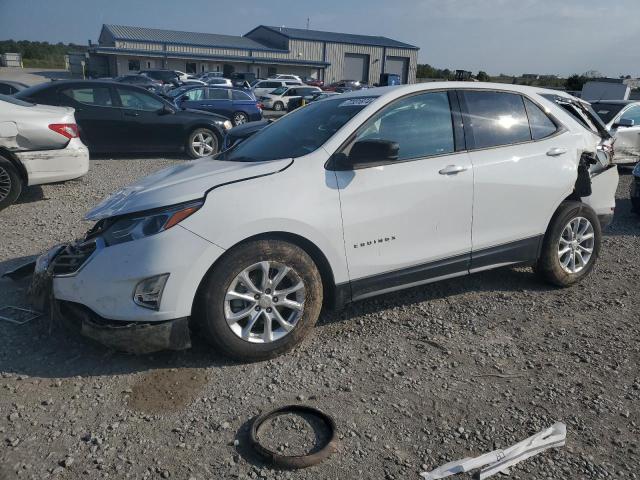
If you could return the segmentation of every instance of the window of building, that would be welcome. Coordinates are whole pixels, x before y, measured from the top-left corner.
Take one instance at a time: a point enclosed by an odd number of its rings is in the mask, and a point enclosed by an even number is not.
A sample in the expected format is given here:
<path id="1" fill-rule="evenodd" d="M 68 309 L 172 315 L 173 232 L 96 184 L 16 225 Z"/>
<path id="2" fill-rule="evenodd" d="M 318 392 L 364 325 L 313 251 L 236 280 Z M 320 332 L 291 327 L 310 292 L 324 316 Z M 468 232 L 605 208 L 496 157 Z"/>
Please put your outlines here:
<path id="1" fill-rule="evenodd" d="M 544 111 L 529 99 L 525 98 L 524 100 L 530 126 L 532 138 L 535 140 L 539 140 L 554 134 L 557 130 L 557 126 L 555 124 L 547 115 Z"/>
<path id="2" fill-rule="evenodd" d="M 531 141 L 531 134 L 523 100 L 521 95 L 503 92 L 479 91 L 463 91 L 468 111 L 468 121 L 473 142 L 473 148 L 479 149 Z"/>
<path id="3" fill-rule="evenodd" d="M 399 159 L 402 160 L 440 155 L 454 152 L 454 134 L 451 111 L 447 92 L 433 92 L 408 97 L 397 101 L 388 106 L 369 120 L 357 136 L 355 141 L 376 139 L 397 142 L 399 146 Z"/>
<path id="4" fill-rule="evenodd" d="M 140 64 L 140 60 L 133 59 L 129 59 L 128 62 L 128 70 L 131 71 L 140 71 L 141 69 Z"/>
<path id="5" fill-rule="evenodd" d="M 197 73 L 197 63 L 195 62 L 187 62 L 186 65 L 186 73 L 189 74 L 193 74 Z"/>
<path id="6" fill-rule="evenodd" d="M 73 88 L 62 91 L 62 94 L 67 96 L 80 103 L 97 106 L 105 106 L 107 107 L 112 106 L 112 100 L 109 88 L 105 87 L 91 87 L 89 88 Z"/>

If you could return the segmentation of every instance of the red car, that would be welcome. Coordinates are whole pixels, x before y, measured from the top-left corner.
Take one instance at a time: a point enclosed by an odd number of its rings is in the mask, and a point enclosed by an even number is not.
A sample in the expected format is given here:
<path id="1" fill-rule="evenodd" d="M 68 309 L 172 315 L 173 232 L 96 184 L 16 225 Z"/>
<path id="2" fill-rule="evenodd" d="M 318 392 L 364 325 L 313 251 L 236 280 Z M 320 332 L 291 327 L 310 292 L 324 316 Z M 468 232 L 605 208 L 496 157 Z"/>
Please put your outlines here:
<path id="1" fill-rule="evenodd" d="M 317 79 L 315 79 L 310 77 L 306 77 L 302 79 L 304 80 L 303 81 L 306 85 L 318 87 L 323 87 L 324 85 L 324 81 Z"/>
<path id="2" fill-rule="evenodd" d="M 349 91 L 358 90 L 362 88 L 362 84 L 358 81 L 352 80 L 340 80 L 322 88 L 325 91 L 334 91 L 342 93 Z"/>

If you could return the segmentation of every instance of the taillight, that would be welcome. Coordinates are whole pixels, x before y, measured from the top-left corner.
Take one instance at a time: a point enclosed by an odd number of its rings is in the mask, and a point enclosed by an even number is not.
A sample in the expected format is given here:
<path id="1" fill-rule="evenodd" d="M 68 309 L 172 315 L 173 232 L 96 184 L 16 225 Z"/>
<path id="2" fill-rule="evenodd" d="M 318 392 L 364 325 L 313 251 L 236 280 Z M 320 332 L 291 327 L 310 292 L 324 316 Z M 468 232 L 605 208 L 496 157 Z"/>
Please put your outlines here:
<path id="1" fill-rule="evenodd" d="M 48 128 L 64 136 L 65 137 L 70 139 L 78 137 L 78 128 L 76 124 L 50 124 Z"/>
<path id="2" fill-rule="evenodd" d="M 263 110 L 264 107 L 262 103 L 261 102 L 257 102 L 256 105 L 258 109 Z"/>

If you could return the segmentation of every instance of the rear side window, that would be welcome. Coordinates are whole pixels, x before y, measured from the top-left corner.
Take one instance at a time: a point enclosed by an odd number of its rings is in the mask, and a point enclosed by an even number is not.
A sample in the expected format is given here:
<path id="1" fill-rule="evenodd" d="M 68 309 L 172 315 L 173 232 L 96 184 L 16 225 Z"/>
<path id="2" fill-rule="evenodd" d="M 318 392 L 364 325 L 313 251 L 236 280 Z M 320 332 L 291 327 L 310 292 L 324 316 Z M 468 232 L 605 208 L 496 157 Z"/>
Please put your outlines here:
<path id="1" fill-rule="evenodd" d="M 467 105 L 468 113 L 467 117 L 473 148 L 477 149 L 508 145 L 524 142 L 531 140 L 531 134 L 523 100 L 520 95 L 502 92 L 478 91 L 464 91 L 463 95 Z"/>
<path id="2" fill-rule="evenodd" d="M 450 104 L 446 92 L 434 92 L 416 95 L 399 100 L 386 107 L 368 121 L 357 136 L 356 141 L 376 139 L 397 142 L 399 146 L 399 159 L 404 160 L 446 154 L 454 152 L 454 134 Z"/>
<path id="3" fill-rule="evenodd" d="M 238 100 L 247 101 L 252 100 L 250 96 L 246 93 L 234 90 L 232 92 L 232 96 L 233 100 Z"/>
<path id="4" fill-rule="evenodd" d="M 89 105 L 110 107 L 113 106 L 110 91 L 108 87 L 91 87 L 89 88 L 85 87 L 83 88 L 71 88 L 62 91 L 62 94 L 72 99 L 77 102 Z"/>
<path id="5" fill-rule="evenodd" d="M 533 140 L 537 140 L 545 138 L 554 134 L 558 129 L 556 125 L 547 115 L 543 110 L 529 99 L 525 98 L 524 100 L 532 136 Z"/>
<path id="6" fill-rule="evenodd" d="M 209 99 L 218 100 L 228 100 L 228 90 L 226 89 L 209 89 L 208 97 Z"/>

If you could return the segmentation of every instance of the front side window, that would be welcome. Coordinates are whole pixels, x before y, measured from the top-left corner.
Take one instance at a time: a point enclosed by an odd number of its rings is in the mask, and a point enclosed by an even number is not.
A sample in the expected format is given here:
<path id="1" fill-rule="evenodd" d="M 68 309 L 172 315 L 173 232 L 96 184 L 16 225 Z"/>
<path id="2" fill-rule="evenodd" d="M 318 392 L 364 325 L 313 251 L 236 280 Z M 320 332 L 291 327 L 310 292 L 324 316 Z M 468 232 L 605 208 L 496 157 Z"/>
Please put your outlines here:
<path id="1" fill-rule="evenodd" d="M 450 104 L 446 92 L 431 92 L 404 98 L 393 103 L 374 116 L 365 124 L 355 140 L 383 140 L 397 142 L 399 146 L 399 160 L 418 158 L 446 154 L 454 152 L 454 134 Z"/>
<path id="2" fill-rule="evenodd" d="M 190 101 L 197 101 L 204 100 L 205 98 L 205 92 L 204 88 L 194 88 L 196 89 L 192 89 L 185 91 L 184 96 Z"/>
<path id="3" fill-rule="evenodd" d="M 109 88 L 105 87 L 91 87 L 87 88 L 71 88 L 62 91 L 62 94 L 73 99 L 74 101 L 89 105 L 109 107 L 112 106 L 112 100 Z"/>
<path id="4" fill-rule="evenodd" d="M 556 125 L 547 115 L 543 110 L 529 99 L 525 98 L 524 100 L 533 140 L 537 140 L 545 138 L 554 134 L 559 129 Z"/>
<path id="5" fill-rule="evenodd" d="M 467 118 L 473 143 L 473 148 L 478 149 L 515 144 L 531 140 L 531 134 L 522 96 L 510 93 L 485 91 L 464 91 L 463 94 L 468 110 Z"/>
<path id="6" fill-rule="evenodd" d="M 631 107 L 625 111 L 621 117 L 621 119 L 626 120 L 632 120 L 634 121 L 634 125 L 639 126 L 640 124 L 640 106 L 633 106 Z"/>
<path id="7" fill-rule="evenodd" d="M 130 59 L 132 60 L 128 60 L 128 70 L 131 71 L 140 71 L 141 67 L 140 64 L 140 60 Z"/>
<path id="8" fill-rule="evenodd" d="M 375 99 L 375 97 L 363 97 L 356 100 L 333 99 L 311 104 L 288 114 L 242 142 L 236 147 L 221 154 L 218 158 L 222 160 L 250 162 L 256 162 L 299 157 L 312 153 L 325 143 L 353 117 Z"/>
<path id="9" fill-rule="evenodd" d="M 147 111 L 157 111 L 163 108 L 164 104 L 155 98 L 145 93 L 127 89 L 117 88 L 117 92 L 119 96 L 122 107 L 129 109 L 133 109 Z"/>

